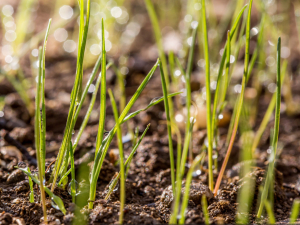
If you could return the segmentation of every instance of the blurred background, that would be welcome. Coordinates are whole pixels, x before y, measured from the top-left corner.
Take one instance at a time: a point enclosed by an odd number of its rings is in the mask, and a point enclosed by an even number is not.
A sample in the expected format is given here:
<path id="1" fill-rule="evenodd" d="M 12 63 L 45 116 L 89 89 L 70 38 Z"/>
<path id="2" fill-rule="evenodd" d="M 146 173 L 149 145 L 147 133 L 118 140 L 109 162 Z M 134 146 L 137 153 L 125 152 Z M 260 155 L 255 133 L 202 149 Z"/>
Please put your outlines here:
<path id="1" fill-rule="evenodd" d="M 46 82 L 47 130 L 54 132 L 62 132 L 67 115 L 71 90 L 75 76 L 78 34 L 79 9 L 77 1 L 71 0 L 50 1 L 46 0 L 2 0 L 0 3 L 1 15 L 0 36 L 0 116 L 8 120 L 12 119 L 21 126 L 32 123 L 36 77 L 38 66 L 38 46 L 41 45 L 49 18 L 53 18 L 46 52 Z M 101 18 L 105 23 L 105 35 L 108 58 L 116 64 L 119 72 L 124 77 L 126 98 L 131 95 L 158 57 L 158 53 L 153 30 L 144 1 L 132 0 L 127 1 L 119 0 L 102 1 L 98 0 L 91 0 L 91 16 L 84 63 L 84 84 L 101 50 Z M 276 45 L 278 36 L 282 36 L 282 58 L 287 60 L 287 73 L 283 94 L 285 99 L 282 110 L 286 110 L 292 115 L 298 112 L 299 95 L 293 95 L 298 92 L 296 88 L 300 80 L 295 78 L 299 75 L 300 49 L 300 1 L 290 0 L 281 1 L 277 0 L 254 0 L 251 25 L 251 37 L 250 54 L 253 55 L 257 46 L 257 36 L 263 31 L 263 40 L 252 73 L 256 75 L 250 81 L 246 93 L 250 106 L 259 100 L 268 102 L 276 88 L 275 80 L 276 66 Z M 199 23 L 201 12 L 201 4 L 199 0 L 166 0 L 162 1 L 152 0 L 158 17 L 160 29 L 163 39 L 163 47 L 166 54 L 171 51 L 182 61 L 184 66 L 192 39 L 191 35 L 192 27 Z M 208 14 L 208 32 L 210 48 L 211 70 L 211 87 L 213 92 L 216 86 L 216 79 L 220 60 L 226 39 L 226 34 L 237 14 L 247 1 L 239 0 L 212 0 L 207 2 Z M 243 34 L 242 38 L 233 43 L 230 63 L 232 64 L 232 79 L 228 93 L 228 112 L 233 106 L 241 87 L 240 83 L 242 76 L 244 51 Z M 193 97 L 198 106 L 205 103 L 205 93 L 203 69 L 204 65 L 201 29 L 199 29 L 197 45 L 192 77 L 192 91 L 198 95 Z M 175 68 L 169 75 L 178 81 L 172 86 L 173 91 L 183 91 L 182 98 L 178 100 L 177 109 L 184 103 L 184 82 L 180 68 Z M 150 83 L 150 87 L 141 103 L 146 105 L 151 99 L 161 95 L 161 86 Z M 120 91 L 116 79 L 116 74 L 114 70 L 110 69 L 107 76 L 108 82 L 114 89 L 117 96 Z M 98 104 L 97 102 L 89 123 L 96 124 L 98 120 Z M 178 114 L 176 118 L 177 122 L 182 122 L 184 115 Z M 260 26 L 262 15 L 266 18 L 262 30 Z M 255 125 L 256 112 L 252 120 L 252 126 Z M 88 92 L 92 93 L 94 88 L 93 84 Z M 265 94 L 260 99 L 260 93 Z"/>

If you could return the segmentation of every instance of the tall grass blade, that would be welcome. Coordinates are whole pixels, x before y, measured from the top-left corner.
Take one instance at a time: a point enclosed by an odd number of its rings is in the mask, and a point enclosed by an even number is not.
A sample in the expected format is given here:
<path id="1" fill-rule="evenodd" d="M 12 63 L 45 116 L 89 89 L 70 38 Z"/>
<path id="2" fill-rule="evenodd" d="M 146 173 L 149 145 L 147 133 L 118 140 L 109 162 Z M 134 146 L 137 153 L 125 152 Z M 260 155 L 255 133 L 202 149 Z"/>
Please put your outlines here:
<path id="1" fill-rule="evenodd" d="M 209 187 L 212 191 L 214 187 L 213 172 L 213 168 L 212 170 L 213 164 L 213 136 L 212 123 L 211 106 L 211 102 L 210 81 L 210 65 L 209 54 L 208 37 L 207 30 L 206 13 L 205 0 L 202 0 L 202 29 L 204 42 L 203 43 L 205 62 L 205 75 L 206 97 L 206 110 L 207 126 L 208 148 L 208 159 Z"/>
<path id="2" fill-rule="evenodd" d="M 275 108 L 276 100 L 277 93 L 274 93 L 268 107 L 266 112 L 260 125 L 255 135 L 253 142 L 252 149 L 252 150 L 253 155 L 255 151 L 265 130 L 273 112 L 274 108 Z M 282 85 L 284 80 L 287 67 L 287 61 L 284 61 L 281 72 L 281 87 Z"/>
<path id="3" fill-rule="evenodd" d="M 172 138 L 171 123 L 168 97 L 168 90 L 166 84 L 164 73 L 162 66 L 160 66 L 160 70 L 161 80 L 164 98 L 164 103 L 166 115 L 167 123 L 168 140 L 169 144 L 169 151 L 170 161 L 171 173 L 171 177 L 172 189 L 175 194 L 175 167 L 174 158 L 173 145 Z M 161 63 L 160 59 L 159 62 L 160 63 Z"/>
<path id="4" fill-rule="evenodd" d="M 230 141 L 225 158 L 222 165 L 216 184 L 214 191 L 214 195 L 216 195 L 221 183 L 222 178 L 226 168 L 227 163 L 229 159 L 230 155 L 234 142 L 237 131 L 239 121 L 242 109 L 245 89 L 249 63 L 249 56 L 250 36 L 250 30 L 251 14 L 252 4 L 253 0 L 250 0 L 248 11 L 247 21 L 246 30 L 246 39 L 245 54 L 244 71 L 243 75 L 241 92 L 239 97 L 237 111 L 235 118 L 235 120 L 233 130 Z"/>
<path id="5" fill-rule="evenodd" d="M 38 175 L 40 183 L 43 184 L 44 180 L 44 173 L 45 167 L 43 167 L 43 155 L 41 147 L 41 133 L 42 135 L 41 126 L 42 126 L 40 110 L 41 91 L 42 69 L 42 57 L 43 59 L 42 52 L 42 47 L 39 47 L 39 68 L 38 81 L 36 90 L 36 92 L 37 90 L 35 104 L 36 102 L 35 111 L 35 139 L 36 153 L 38 168 Z M 43 211 L 44 219 L 45 223 L 47 223 L 47 219 L 46 206 L 45 197 L 44 186 L 40 185 L 41 196 L 41 200 Z"/>
<path id="6" fill-rule="evenodd" d="M 40 69 L 42 74 L 41 81 L 41 115 L 41 131 L 40 138 L 41 150 L 42 168 L 45 168 L 46 148 L 46 118 L 45 99 L 45 60 L 46 46 L 49 32 L 51 23 L 52 20 L 50 18 L 48 25 L 45 36 L 44 41 L 44 43 L 42 53 L 42 67 L 38 69 Z M 44 169 L 42 170 L 43 176 L 45 176 L 45 171 Z"/>
<path id="7" fill-rule="evenodd" d="M 101 73 L 101 81 L 100 100 L 100 112 L 99 125 L 96 143 L 96 150 L 95 154 L 96 156 L 99 150 L 100 150 L 100 146 L 103 138 L 105 121 L 106 107 L 106 57 L 105 44 L 104 27 L 104 23 L 102 18 L 102 54 Z"/>
<path id="8" fill-rule="evenodd" d="M 94 106 L 98 91 L 101 80 L 101 72 L 98 76 L 97 81 L 96 79 L 95 89 L 92 95 L 92 97 L 87 111 L 83 121 L 81 125 L 75 140 L 73 146 L 73 153 L 74 153 L 82 134 L 88 122 L 92 111 Z M 91 75 L 91 76 L 87 84 L 83 93 L 82 98 L 76 112 L 75 118 L 77 118 L 79 114 L 81 107 L 87 94 L 89 88 L 97 72 L 97 68 L 98 60 Z M 113 64 L 109 63 L 106 66 L 106 70 Z M 98 58 L 99 62 L 100 62 L 101 57 Z"/>
<path id="9" fill-rule="evenodd" d="M 78 51 L 76 71 L 75 79 L 73 88 L 71 94 L 71 101 L 65 130 L 62 143 L 59 151 L 53 172 L 51 178 L 52 184 L 51 191 L 54 191 L 59 173 L 64 172 L 65 168 L 61 171 L 62 162 L 63 162 L 66 155 L 66 150 L 69 144 L 76 121 L 74 118 L 75 113 L 81 97 L 82 75 L 83 61 L 88 29 L 90 16 L 90 0 L 87 0 L 86 18 L 86 22 L 84 26 L 84 19 L 82 15 L 84 11 L 84 7 L 83 0 L 80 0 L 79 3 L 81 16 L 80 17 L 80 24 Z"/>
<path id="10" fill-rule="evenodd" d="M 269 163 L 266 180 L 265 181 L 263 192 L 262 192 L 260 204 L 257 215 L 257 218 L 260 218 L 262 214 L 263 208 L 263 206 L 267 198 L 269 189 L 273 179 L 274 175 L 275 160 L 276 156 L 278 139 L 279 131 L 280 113 L 281 95 L 281 81 L 280 70 L 281 48 L 281 39 L 279 36 L 278 40 L 277 49 L 277 81 L 276 100 L 275 117 L 274 128 L 274 132 L 272 140 L 272 152 L 270 155 Z"/>
<path id="11" fill-rule="evenodd" d="M 118 118 L 119 117 L 118 112 L 117 106 L 113 95 L 110 89 L 108 91 L 110 98 L 113 110 L 115 120 L 117 129 L 117 137 L 119 150 L 120 162 L 120 179 L 121 183 L 120 188 L 120 206 L 119 219 L 119 223 L 121 224 L 123 223 L 123 219 L 125 202 L 125 177 L 125 176 L 124 155 L 122 137 L 122 134 L 120 124 Z"/>

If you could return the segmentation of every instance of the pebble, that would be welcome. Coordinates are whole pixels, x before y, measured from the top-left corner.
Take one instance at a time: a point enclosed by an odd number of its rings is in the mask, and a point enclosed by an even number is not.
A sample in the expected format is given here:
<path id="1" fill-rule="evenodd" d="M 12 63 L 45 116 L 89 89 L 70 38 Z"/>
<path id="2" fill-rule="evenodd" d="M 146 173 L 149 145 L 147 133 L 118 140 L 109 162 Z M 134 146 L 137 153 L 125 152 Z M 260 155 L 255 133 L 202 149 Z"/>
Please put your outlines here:
<path id="1" fill-rule="evenodd" d="M 10 183 L 15 183 L 20 181 L 25 180 L 25 175 L 21 170 L 17 169 L 18 170 L 15 170 L 9 175 L 7 179 L 7 183 L 12 184 Z"/>
<path id="2" fill-rule="evenodd" d="M 213 199 L 213 195 L 209 188 L 207 186 L 200 182 L 192 182 L 190 186 L 189 200 L 196 204 L 201 204 L 202 195 L 205 195 L 209 201 L 212 197 Z M 174 198 L 172 190 L 172 186 L 170 185 L 164 190 L 160 200 L 162 203 L 168 207 L 170 207 L 172 204 Z M 182 185 L 181 191 L 181 195 L 183 196 L 185 192 L 185 182 L 183 182 Z"/>

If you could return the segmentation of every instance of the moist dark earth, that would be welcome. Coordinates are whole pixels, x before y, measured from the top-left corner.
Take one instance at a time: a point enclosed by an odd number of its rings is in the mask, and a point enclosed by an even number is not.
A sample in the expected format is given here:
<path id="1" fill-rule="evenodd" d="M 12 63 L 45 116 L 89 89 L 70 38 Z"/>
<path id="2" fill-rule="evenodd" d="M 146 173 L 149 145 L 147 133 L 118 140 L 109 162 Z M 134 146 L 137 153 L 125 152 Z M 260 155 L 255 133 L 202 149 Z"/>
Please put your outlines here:
<path id="1" fill-rule="evenodd" d="M 134 129 L 138 127 L 140 135 L 150 122 L 151 126 L 132 161 L 126 183 L 126 203 L 124 211 L 124 223 L 141 224 L 159 224 L 168 223 L 172 209 L 173 194 L 171 189 L 170 166 L 167 133 L 163 102 L 132 119 L 128 124 Z M 34 120 L 14 88 L 5 79 L 0 82 L 0 95 L 5 96 L 4 116 L 0 120 L 1 137 L 0 162 L 0 224 L 38 224 L 43 222 L 43 216 L 40 204 L 38 187 L 34 185 L 35 203 L 29 203 L 29 184 L 27 176 L 14 168 L 21 162 L 26 163 L 33 172 L 37 172 L 35 163 L 34 134 Z M 78 206 L 74 205 L 67 189 L 56 189 L 55 194 L 62 198 L 67 212 L 66 216 L 52 206 L 51 200 L 47 197 L 47 211 L 49 224 L 91 224 L 118 223 L 119 203 L 119 187 L 114 190 L 109 200 L 104 200 L 109 183 L 119 168 L 115 164 L 118 155 L 117 142 L 113 141 L 104 163 L 98 180 L 96 201 L 94 203 L 94 209 L 90 211 L 84 207 L 88 196 L 87 190 L 89 169 L 91 168 L 98 126 L 99 98 L 98 96 L 91 118 L 75 152 L 76 174 L 80 192 L 76 198 Z M 263 184 L 268 164 L 268 154 L 270 130 L 274 126 L 272 117 L 263 135 L 249 174 L 244 177 L 239 177 L 241 165 L 245 162 L 240 162 L 241 147 L 238 133 L 220 190 L 215 198 L 207 186 L 208 182 L 207 159 L 201 167 L 201 173 L 193 177 L 186 216 L 186 224 L 203 224 L 204 220 L 201 203 L 201 196 L 206 195 L 208 202 L 208 209 L 211 223 L 234 223 L 238 206 L 237 199 L 239 190 L 251 180 L 253 184 L 254 196 L 250 213 L 250 222 L 267 223 L 266 215 L 260 222 L 255 220 L 259 188 Z M 74 79 L 76 58 L 57 50 L 60 46 L 55 46 L 46 56 L 46 82 L 45 93 L 46 97 L 47 149 L 47 173 L 50 173 L 61 143 L 68 112 L 70 94 Z M 274 210 L 277 223 L 288 223 L 293 200 L 300 196 L 300 144 L 300 113 L 287 114 L 284 100 L 282 102 L 279 142 L 282 147 L 281 154 L 277 160 L 274 187 Z M 140 33 L 134 46 L 128 53 L 128 65 L 129 72 L 126 77 L 126 96 L 128 100 L 155 62 L 154 59 L 142 57 L 135 46 L 142 46 L 143 51 L 151 51 L 155 42 L 144 33 L 152 32 L 149 21 Z M 131 111 L 145 107 L 153 98 L 162 96 L 159 74 L 157 70 L 153 77 Z M 288 71 L 293 80 L 291 87 L 293 98 L 297 101 L 300 97 L 299 87 L 300 83 L 299 73 L 300 53 L 294 48 L 288 62 Z M 252 130 L 257 130 L 271 99 L 271 95 L 264 86 L 259 99 L 257 118 Z M 192 156 L 199 154 L 206 137 L 206 129 L 194 129 L 192 141 Z M 220 168 L 226 152 L 225 144 L 228 128 L 229 119 L 219 128 L 220 132 L 218 163 Z M 32 76 L 28 54 L 23 57 L 20 62 L 26 77 Z M 44 28 L 49 17 L 43 10 L 38 15 L 39 21 L 36 32 Z M 108 99 L 106 126 L 108 131 L 114 124 L 111 106 Z M 108 72 L 108 87 L 116 90 L 116 76 L 111 68 Z M 87 100 L 80 114 L 75 129 L 75 137 L 89 105 Z M 192 79 L 192 90 L 195 94 L 204 86 L 204 82 Z M 195 63 L 192 77 L 204 76 L 204 72 L 197 67 Z M 124 143 L 125 152 L 128 157 L 132 147 L 131 141 Z M 87 68 L 84 73 L 85 81 L 93 68 Z M 29 91 L 32 102 L 34 100 L 34 87 Z M 243 53 L 238 58 L 238 64 L 243 64 Z M 127 134 L 127 126 L 123 125 L 123 135 Z M 173 142 L 175 150 L 177 145 L 175 136 Z M 219 171 L 214 171 L 215 181 Z M 232 108 L 228 106 L 226 111 L 231 112 Z M 118 56 L 111 57 L 117 62 Z M 41 10 L 46 7 L 41 4 Z M 87 95 L 89 101 L 92 95 Z M 255 67 L 252 73 L 257 72 Z"/>

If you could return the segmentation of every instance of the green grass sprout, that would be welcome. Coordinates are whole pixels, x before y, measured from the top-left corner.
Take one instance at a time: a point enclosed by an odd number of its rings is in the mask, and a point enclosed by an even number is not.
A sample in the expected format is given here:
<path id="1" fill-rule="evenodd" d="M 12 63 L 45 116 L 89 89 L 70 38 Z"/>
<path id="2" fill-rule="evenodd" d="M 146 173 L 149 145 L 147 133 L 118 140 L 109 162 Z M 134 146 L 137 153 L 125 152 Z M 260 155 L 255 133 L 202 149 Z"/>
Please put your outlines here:
<path id="1" fill-rule="evenodd" d="M 106 57 L 105 44 L 104 27 L 104 23 L 102 18 L 102 55 L 101 74 L 101 81 L 100 100 L 100 112 L 99 125 L 96 143 L 96 150 L 95 155 L 97 155 L 97 154 L 100 149 L 100 145 L 102 141 L 104 132 L 105 119 L 106 109 Z"/>
<path id="2" fill-rule="evenodd" d="M 89 204 L 89 209 L 93 209 L 93 203 L 95 199 L 96 193 L 96 186 L 97 182 L 102 166 L 104 159 L 108 149 L 113 137 L 116 132 L 117 127 L 114 127 L 108 134 L 107 136 L 102 142 L 99 150 L 95 157 L 95 161 L 92 170 L 90 181 L 90 185 Z M 124 119 L 135 102 L 139 97 L 141 93 L 151 78 L 158 65 L 158 60 L 153 67 L 140 85 L 135 93 L 130 100 L 121 114 L 119 118 L 119 123 L 121 124 Z"/>
<path id="3" fill-rule="evenodd" d="M 270 155 L 269 164 L 267 173 L 267 177 L 266 177 L 263 191 L 261 197 L 260 205 L 257 214 L 257 218 L 260 218 L 262 214 L 263 210 L 263 205 L 267 198 L 269 189 L 273 179 L 274 175 L 275 160 L 276 156 L 278 140 L 279 131 L 280 115 L 281 93 L 281 79 L 280 70 L 281 48 L 281 39 L 279 36 L 278 40 L 277 49 L 277 81 L 276 100 L 275 117 L 274 128 L 274 132 L 272 140 L 272 151 Z"/>
<path id="4" fill-rule="evenodd" d="M 34 193 L 33 186 L 33 182 L 30 176 L 28 176 L 28 178 L 30 189 L 30 194 L 29 199 L 30 203 L 33 203 L 34 201 Z M 27 169 L 28 173 L 31 173 L 30 169 L 28 166 Z"/>
<path id="5" fill-rule="evenodd" d="M 230 155 L 234 142 L 237 131 L 239 121 L 242 109 L 245 89 L 249 63 L 249 56 L 250 36 L 250 30 L 251 14 L 252 4 L 253 0 L 250 0 L 248 11 L 247 21 L 246 32 L 246 39 L 245 54 L 244 71 L 243 75 L 241 92 L 239 97 L 237 110 L 236 114 L 235 119 L 233 130 L 230 141 L 225 158 L 222 165 L 216 184 L 214 191 L 214 195 L 216 195 L 220 186 L 222 178 L 226 168 L 227 163 L 229 159 Z"/>
<path id="6" fill-rule="evenodd" d="M 45 175 L 45 134 L 46 136 L 45 129 L 45 122 L 44 124 L 45 116 L 45 110 L 44 95 L 45 97 L 44 88 L 45 64 L 45 56 L 46 44 L 48 35 L 49 27 L 50 29 L 51 20 L 49 20 L 47 31 L 45 35 L 44 43 L 44 47 L 39 47 L 39 62 L 38 79 L 36 91 L 36 97 L 35 104 L 36 102 L 35 111 L 35 139 L 36 155 L 38 164 L 38 168 L 39 180 L 41 184 L 43 184 Z M 41 199 L 45 223 L 47 223 L 46 202 L 45 198 L 44 185 L 40 185 Z M 42 100 L 42 110 L 40 108 Z M 41 114 L 42 111 L 42 116 Z"/>
<path id="7" fill-rule="evenodd" d="M 166 84 L 164 73 L 162 66 L 160 66 L 160 70 L 161 80 L 164 98 L 164 103 L 166 115 L 167 123 L 168 140 L 169 144 L 169 154 L 170 158 L 171 174 L 171 180 L 173 192 L 175 193 L 175 167 L 174 158 L 173 145 L 172 138 L 171 123 L 168 99 L 168 90 Z M 159 65 L 161 63 L 160 59 L 159 61 Z"/>
<path id="8" fill-rule="evenodd" d="M 265 200 L 265 207 L 269 218 L 268 223 L 269 224 L 275 224 L 276 222 L 272 207 L 269 201 Z"/>
<path id="9" fill-rule="evenodd" d="M 118 118 L 119 117 L 118 112 L 117 106 L 112 92 L 110 88 L 108 91 L 113 110 L 115 120 L 117 129 L 117 137 L 119 150 L 120 162 L 120 179 L 121 183 L 120 188 L 120 206 L 119 219 L 119 223 L 122 224 L 123 222 L 124 209 L 125 203 L 125 199 L 126 195 L 125 193 L 126 189 L 125 184 L 125 173 L 124 158 L 124 154 L 122 138 L 122 133 Z"/>
<path id="10" fill-rule="evenodd" d="M 210 224 L 209 219 L 209 213 L 207 207 L 208 209 L 207 199 L 205 195 L 202 195 L 201 206 L 202 204 L 202 209 L 204 216 L 204 221 L 206 225 L 209 225 Z"/>
<path id="11" fill-rule="evenodd" d="M 50 196 L 51 200 L 55 203 L 55 207 L 60 210 L 63 214 L 66 214 L 66 209 L 65 209 L 63 201 L 57 196 L 51 192 L 51 190 L 44 185 L 39 185 L 41 184 L 39 180 L 25 169 L 17 167 L 14 168 L 20 169 L 23 172 L 29 177 L 38 185 L 41 187 L 42 186 L 46 193 Z M 48 221 L 46 220 L 45 220 L 46 218 L 44 217 L 44 222 Z"/>
<path id="12" fill-rule="evenodd" d="M 205 0 L 202 0 L 202 26 L 203 38 L 204 40 L 203 45 L 205 61 L 205 76 L 206 98 L 206 109 L 207 127 L 208 149 L 208 160 L 209 182 L 209 187 L 212 191 L 214 189 L 213 170 L 213 137 L 212 122 L 211 105 L 211 101 L 210 80 L 210 65 L 209 54 L 208 37 L 207 30 L 206 13 Z"/>

